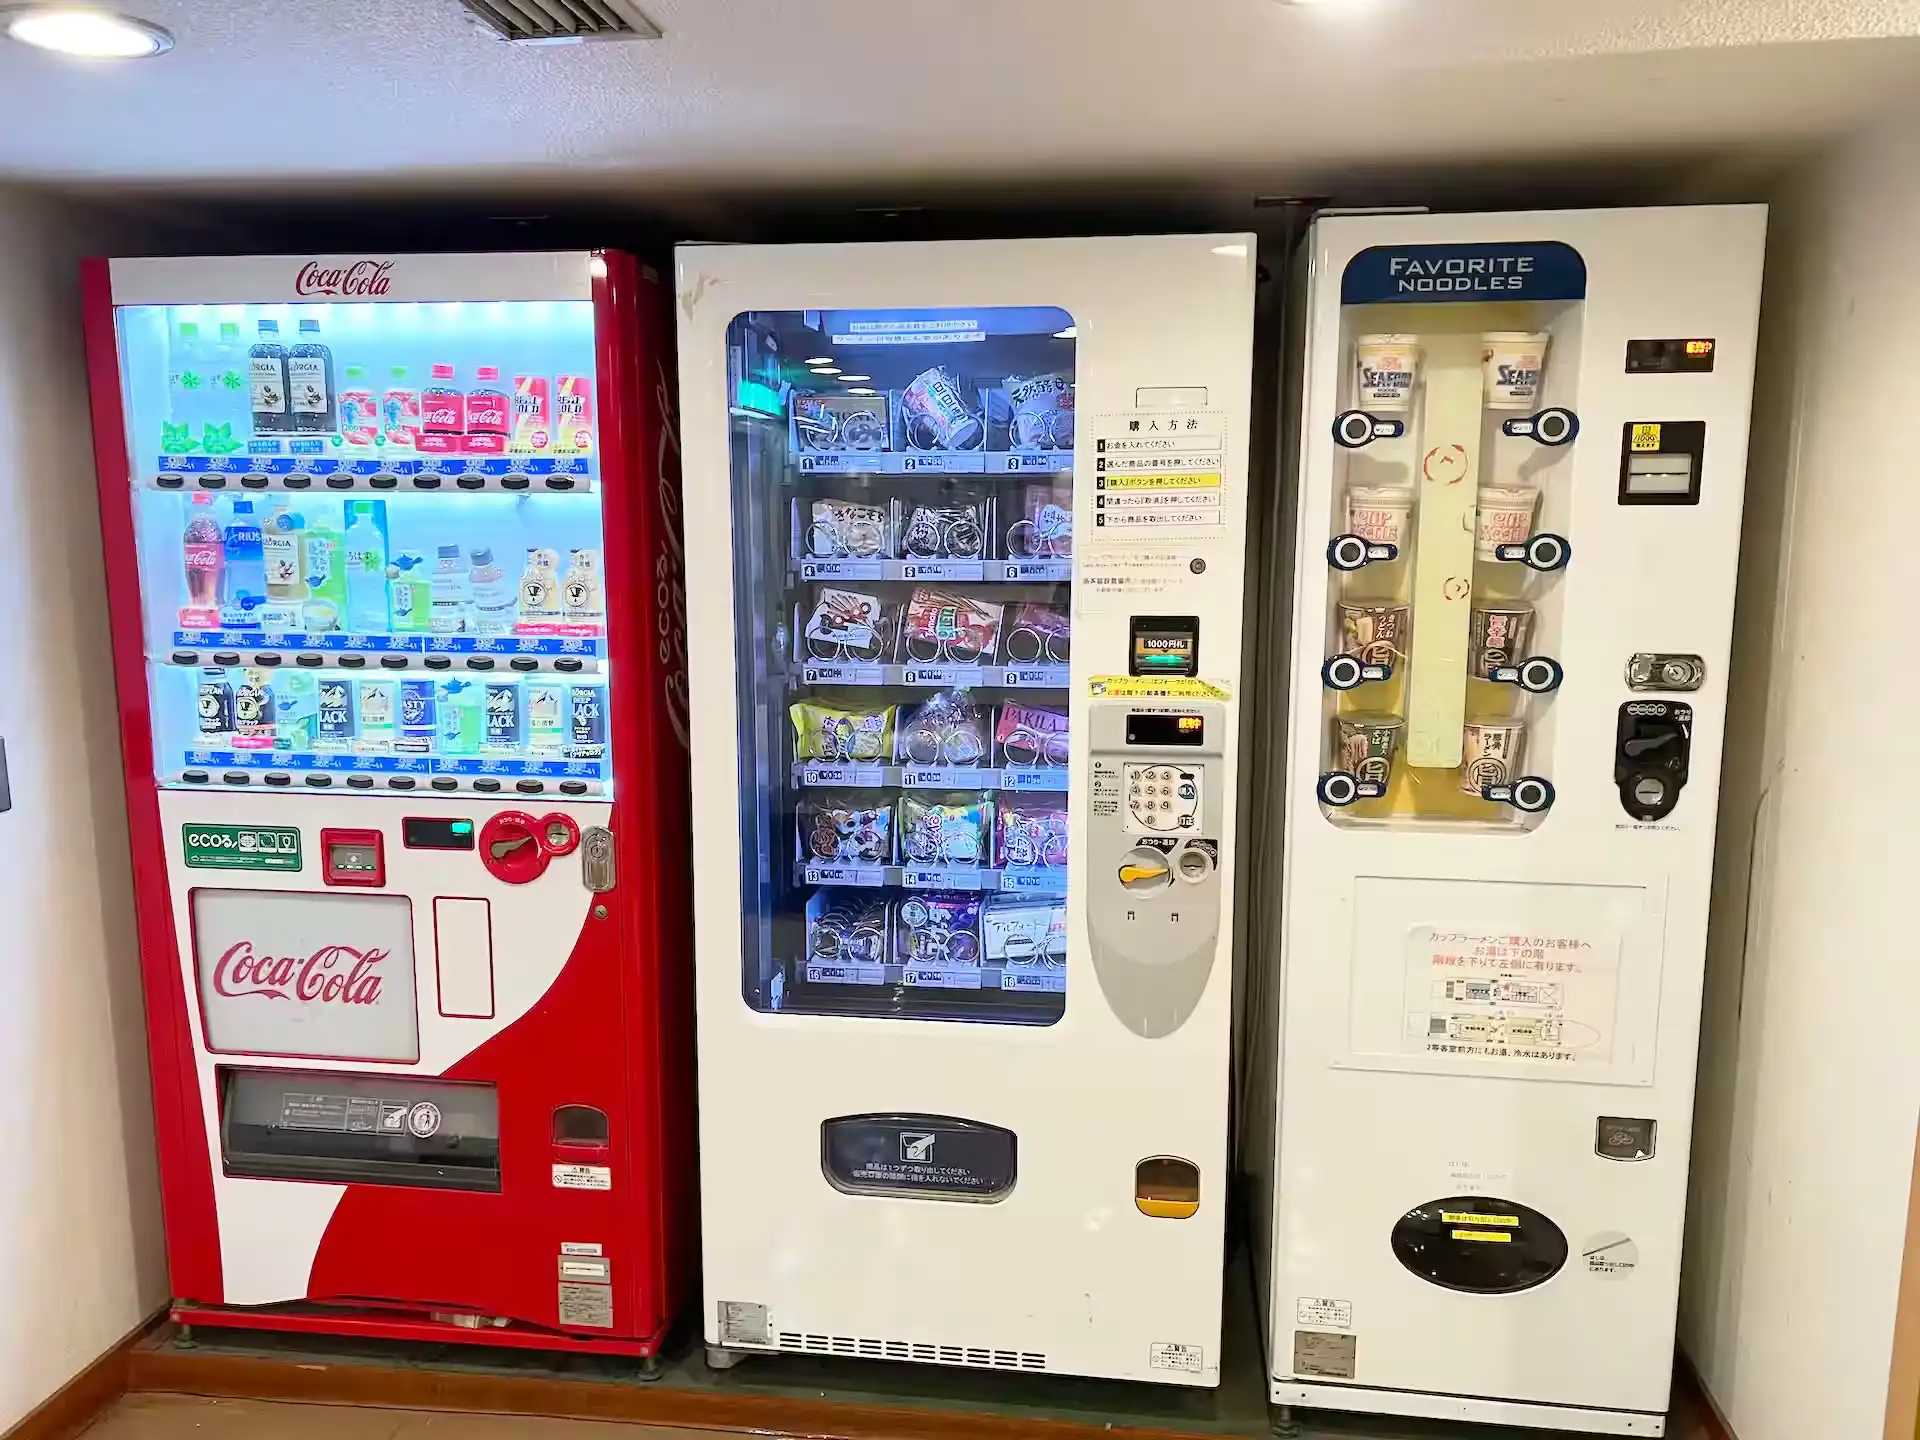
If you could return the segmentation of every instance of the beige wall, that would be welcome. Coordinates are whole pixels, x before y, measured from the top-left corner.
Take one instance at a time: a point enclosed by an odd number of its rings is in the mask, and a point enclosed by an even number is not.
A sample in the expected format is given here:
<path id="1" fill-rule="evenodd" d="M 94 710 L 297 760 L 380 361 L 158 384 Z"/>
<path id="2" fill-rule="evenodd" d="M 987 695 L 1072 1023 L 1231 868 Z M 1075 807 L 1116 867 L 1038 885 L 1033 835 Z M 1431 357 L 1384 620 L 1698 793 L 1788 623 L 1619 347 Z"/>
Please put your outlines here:
<path id="1" fill-rule="evenodd" d="M 1804 164 L 1777 189 L 1770 244 L 1707 987 L 1681 1326 L 1682 1344 L 1740 1440 L 1860 1440 L 1913 1434 L 1912 1373 L 1888 1393 L 1920 1099 L 1920 640 L 1920 113 L 1889 118 Z"/>
<path id="2" fill-rule="evenodd" d="M 75 211 L 0 186 L 0 728 L 10 769 L 13 809 L 0 816 L 0 1238 L 0 1431 L 41 1402 L 159 1305 L 167 1295 L 119 756 L 77 292 L 77 258 L 102 233 Z"/>

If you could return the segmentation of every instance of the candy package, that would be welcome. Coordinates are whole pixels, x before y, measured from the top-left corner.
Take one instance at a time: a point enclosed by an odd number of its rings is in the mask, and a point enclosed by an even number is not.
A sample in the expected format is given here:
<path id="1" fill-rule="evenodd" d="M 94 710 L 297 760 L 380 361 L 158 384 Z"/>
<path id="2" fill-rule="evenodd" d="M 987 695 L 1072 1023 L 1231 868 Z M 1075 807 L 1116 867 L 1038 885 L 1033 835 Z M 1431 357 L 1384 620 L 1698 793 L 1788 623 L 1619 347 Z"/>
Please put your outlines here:
<path id="1" fill-rule="evenodd" d="M 1051 486 L 1029 486 L 1025 493 L 1023 514 L 1008 527 L 1005 539 L 1005 553 L 1008 558 L 1018 560 L 1066 558 L 1071 556 L 1073 521 L 1071 492 Z"/>
<path id="2" fill-rule="evenodd" d="M 1021 603 L 1015 607 L 1007 623 L 1003 644 L 1006 661 L 1010 664 L 1024 665 L 1048 663 L 1063 664 L 1070 662 L 1070 614 L 1066 608 L 1032 603 Z"/>
<path id="3" fill-rule="evenodd" d="M 984 865 L 989 864 L 995 807 L 993 801 L 982 795 L 949 795 L 932 798 L 909 794 L 899 800 L 899 826 L 904 862 L 921 865 Z"/>
<path id="4" fill-rule="evenodd" d="M 876 594 L 822 585 L 816 592 L 814 604 L 803 625 L 803 641 L 808 658 L 825 662 L 877 663 L 885 657 L 891 637 L 891 622 L 882 599 Z"/>
<path id="5" fill-rule="evenodd" d="M 1007 377 L 1006 388 L 1011 408 L 1009 439 L 1011 448 L 1047 450 L 1074 448 L 1074 384 L 1067 375 L 1057 373 L 1031 377 Z"/>
<path id="6" fill-rule="evenodd" d="M 962 692 L 941 692 L 922 704 L 902 711 L 895 732 L 895 759 L 900 764 L 920 766 L 978 766 L 984 764 L 990 748 L 990 708 L 965 702 Z"/>
<path id="7" fill-rule="evenodd" d="M 1008 804 L 998 814 L 997 860 L 1001 866 L 1015 868 L 1056 867 L 1067 865 L 1069 828 L 1068 812 L 1065 808 L 1051 805 Z"/>
<path id="8" fill-rule="evenodd" d="M 996 727 L 996 740 L 1004 765 L 1016 767 L 1046 766 L 1063 767 L 1069 763 L 1068 714 L 1064 708 L 1008 703 L 1001 707 Z"/>
<path id="9" fill-rule="evenodd" d="M 809 794 L 800 801 L 796 811 L 799 847 L 803 861 L 870 865 L 891 863 L 893 856 L 893 811 L 890 804 L 876 803 L 870 795 Z"/>
<path id="10" fill-rule="evenodd" d="M 951 892 L 917 892 L 903 899 L 897 907 L 895 932 L 896 962 L 908 966 L 969 966 L 979 964 L 981 900 L 971 894 Z"/>
<path id="11" fill-rule="evenodd" d="M 901 549 L 904 556 L 920 559 L 979 559 L 984 553 L 986 507 L 984 502 L 950 500 L 942 503 L 913 502 L 905 508 L 901 534 Z"/>
<path id="12" fill-rule="evenodd" d="M 901 391 L 901 412 L 908 444 L 918 450 L 964 451 L 979 448 L 985 436 L 984 421 L 969 398 L 970 392 L 945 365 L 937 365 L 922 372 Z"/>
<path id="13" fill-rule="evenodd" d="M 886 507 L 839 499 L 817 498 L 807 503 L 807 528 L 804 554 L 811 559 L 856 559 L 889 558 L 892 554 L 890 517 Z"/>
<path id="14" fill-rule="evenodd" d="M 862 707 L 832 705 L 816 701 L 802 701 L 788 707 L 795 736 L 795 754 L 799 760 L 856 763 L 884 763 L 893 751 L 897 708 L 890 705 Z"/>
<path id="15" fill-rule="evenodd" d="M 993 661 L 998 642 L 1004 606 L 963 594 L 929 587 L 915 588 L 906 604 L 900 627 L 900 657 L 903 662 L 929 663 L 986 664 Z"/>

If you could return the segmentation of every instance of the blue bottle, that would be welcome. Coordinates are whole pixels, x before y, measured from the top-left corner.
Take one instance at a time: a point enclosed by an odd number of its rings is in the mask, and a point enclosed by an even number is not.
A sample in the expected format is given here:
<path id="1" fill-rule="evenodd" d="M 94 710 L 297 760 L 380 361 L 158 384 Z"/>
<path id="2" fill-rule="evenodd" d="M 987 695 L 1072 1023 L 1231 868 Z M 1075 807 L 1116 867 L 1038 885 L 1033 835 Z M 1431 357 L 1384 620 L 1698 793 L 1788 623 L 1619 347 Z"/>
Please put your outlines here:
<path id="1" fill-rule="evenodd" d="M 433 754 L 437 732 L 436 682 L 432 678 L 410 679 L 400 681 L 400 713 L 394 749 L 397 754 L 424 755 Z"/>
<path id="2" fill-rule="evenodd" d="M 225 560 L 224 592 L 221 607 L 222 629 L 259 629 L 261 622 L 260 609 L 266 594 L 262 529 L 252 500 L 235 498 L 224 534 Z"/>

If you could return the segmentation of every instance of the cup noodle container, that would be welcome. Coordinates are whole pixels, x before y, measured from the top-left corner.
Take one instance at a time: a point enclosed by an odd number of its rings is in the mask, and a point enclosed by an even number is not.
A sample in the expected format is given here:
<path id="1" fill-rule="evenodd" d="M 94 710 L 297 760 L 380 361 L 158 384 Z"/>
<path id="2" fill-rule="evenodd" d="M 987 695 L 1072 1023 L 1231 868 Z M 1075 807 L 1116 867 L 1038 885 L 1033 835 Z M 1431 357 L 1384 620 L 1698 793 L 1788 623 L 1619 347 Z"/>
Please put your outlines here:
<path id="1" fill-rule="evenodd" d="M 1510 784 L 1518 774 L 1525 741 L 1526 722 L 1515 718 L 1468 720 L 1463 729 L 1463 754 L 1458 789 L 1465 794 L 1480 798 L 1483 786 Z"/>
<path id="2" fill-rule="evenodd" d="M 1531 534 L 1534 510 L 1539 497 L 1539 489 L 1532 487 L 1482 487 L 1477 495 L 1475 555 L 1478 560 L 1491 562 L 1496 560 L 1496 547 L 1511 544 L 1524 544 Z"/>
<path id="3" fill-rule="evenodd" d="M 1482 335 L 1486 407 L 1491 409 L 1530 411 L 1538 405 L 1550 335 L 1540 332 L 1488 332 Z"/>
<path id="4" fill-rule="evenodd" d="M 1355 601 L 1341 603 L 1337 606 L 1342 652 L 1358 657 L 1365 664 L 1394 665 L 1405 653 L 1407 644 L 1409 609 L 1408 605 L 1389 602 Z"/>
<path id="5" fill-rule="evenodd" d="M 1404 729 L 1404 718 L 1383 712 L 1352 712 L 1335 716 L 1334 724 L 1335 766 L 1358 780 L 1385 783 L 1390 777 L 1394 758 Z"/>
<path id="6" fill-rule="evenodd" d="M 1414 492 L 1407 488 L 1383 486 L 1351 486 L 1347 488 L 1345 533 L 1357 535 L 1369 543 L 1395 545 L 1403 554 L 1407 551 L 1409 523 L 1414 501 Z"/>
<path id="7" fill-rule="evenodd" d="M 1404 334 L 1377 334 L 1358 337 L 1355 342 L 1355 402 L 1358 408 L 1370 412 L 1405 412 L 1410 406 L 1413 392 L 1418 382 L 1422 350 L 1417 336 Z"/>

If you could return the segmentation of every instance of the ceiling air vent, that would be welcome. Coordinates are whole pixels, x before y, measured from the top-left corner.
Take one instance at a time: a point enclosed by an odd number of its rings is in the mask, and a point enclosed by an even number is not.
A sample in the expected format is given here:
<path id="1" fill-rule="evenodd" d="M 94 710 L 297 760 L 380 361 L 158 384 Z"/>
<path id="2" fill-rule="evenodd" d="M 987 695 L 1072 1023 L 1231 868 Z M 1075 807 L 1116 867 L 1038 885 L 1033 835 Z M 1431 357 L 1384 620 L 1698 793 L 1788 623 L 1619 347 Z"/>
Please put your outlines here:
<path id="1" fill-rule="evenodd" d="M 529 44 L 567 44 L 585 41 L 661 39 L 662 31 L 628 0 L 461 0 L 461 4 L 490 30 L 506 41 Z"/>

